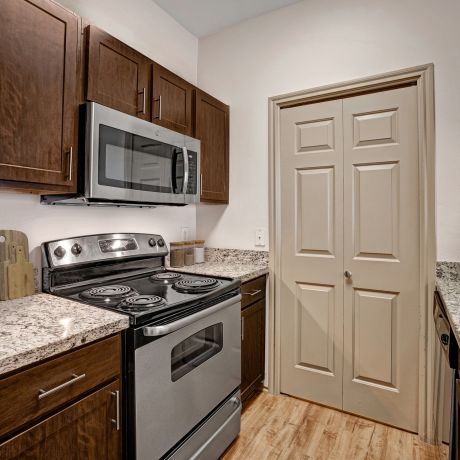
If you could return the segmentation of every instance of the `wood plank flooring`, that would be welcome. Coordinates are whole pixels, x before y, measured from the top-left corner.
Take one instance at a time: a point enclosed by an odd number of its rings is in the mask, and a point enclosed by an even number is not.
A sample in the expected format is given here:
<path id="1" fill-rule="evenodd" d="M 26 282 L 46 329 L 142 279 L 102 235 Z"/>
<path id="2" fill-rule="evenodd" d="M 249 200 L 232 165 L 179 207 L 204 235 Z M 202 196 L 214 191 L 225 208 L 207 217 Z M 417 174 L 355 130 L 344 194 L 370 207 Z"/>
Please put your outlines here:
<path id="1" fill-rule="evenodd" d="M 263 392 L 253 400 L 243 413 L 241 431 L 240 435 L 224 454 L 221 460 L 273 460 L 308 460 L 312 459 L 337 460 L 447 460 L 447 446 L 434 446 L 421 442 L 416 435 L 352 415 L 283 395 L 275 396 Z"/>

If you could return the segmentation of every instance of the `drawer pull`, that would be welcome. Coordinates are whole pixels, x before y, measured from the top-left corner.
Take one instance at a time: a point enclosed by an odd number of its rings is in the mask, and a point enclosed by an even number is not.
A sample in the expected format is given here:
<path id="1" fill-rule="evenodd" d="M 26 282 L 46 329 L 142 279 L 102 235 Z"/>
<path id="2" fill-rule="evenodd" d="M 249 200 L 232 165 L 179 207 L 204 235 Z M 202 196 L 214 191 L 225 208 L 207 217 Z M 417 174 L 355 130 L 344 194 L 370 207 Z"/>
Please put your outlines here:
<path id="1" fill-rule="evenodd" d="M 117 389 L 115 392 L 111 392 L 111 395 L 115 397 L 116 399 L 116 419 L 111 419 L 112 424 L 116 426 L 116 430 L 119 431 L 120 429 L 120 403 L 119 392 Z"/>
<path id="2" fill-rule="evenodd" d="M 260 290 L 255 290 L 248 292 L 244 292 L 241 294 L 245 295 L 254 296 L 262 292 L 262 290 L 258 289 Z"/>
<path id="3" fill-rule="evenodd" d="M 63 389 L 64 388 L 69 386 L 84 378 L 85 378 L 86 374 L 76 375 L 77 374 L 72 374 L 72 379 L 57 386 L 51 389 L 46 391 L 47 390 L 40 389 L 39 392 L 38 399 L 41 400 Z"/>

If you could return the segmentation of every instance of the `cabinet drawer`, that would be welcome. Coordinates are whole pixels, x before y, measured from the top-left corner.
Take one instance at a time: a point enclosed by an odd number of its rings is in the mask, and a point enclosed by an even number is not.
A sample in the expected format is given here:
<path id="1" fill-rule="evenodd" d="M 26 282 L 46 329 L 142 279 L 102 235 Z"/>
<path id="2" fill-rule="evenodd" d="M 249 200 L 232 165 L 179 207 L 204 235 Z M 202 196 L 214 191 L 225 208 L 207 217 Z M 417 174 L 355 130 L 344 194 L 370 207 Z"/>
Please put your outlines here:
<path id="1" fill-rule="evenodd" d="M 266 283 L 266 276 L 265 275 L 249 281 L 241 285 L 241 293 L 242 297 L 241 304 L 242 309 L 265 297 Z"/>
<path id="2" fill-rule="evenodd" d="M 0 380 L 0 437 L 13 430 L 54 410 L 104 382 L 119 375 L 120 369 L 120 336 L 115 336 L 61 356 Z"/>

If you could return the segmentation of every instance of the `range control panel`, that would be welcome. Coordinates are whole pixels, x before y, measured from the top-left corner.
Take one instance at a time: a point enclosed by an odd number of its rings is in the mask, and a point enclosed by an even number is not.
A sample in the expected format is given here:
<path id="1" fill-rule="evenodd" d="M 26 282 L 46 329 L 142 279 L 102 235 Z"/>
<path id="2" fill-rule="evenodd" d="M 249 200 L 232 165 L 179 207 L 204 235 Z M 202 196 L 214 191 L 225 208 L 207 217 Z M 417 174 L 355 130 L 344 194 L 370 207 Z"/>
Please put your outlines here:
<path id="1" fill-rule="evenodd" d="M 62 267 L 70 265 L 89 263 L 123 258 L 155 256 L 162 257 L 168 255 L 168 249 L 163 239 L 160 235 L 152 234 L 128 233 L 130 234 L 120 233 L 122 234 L 110 234 L 92 235 L 76 237 L 48 242 L 42 244 L 43 267 Z"/>

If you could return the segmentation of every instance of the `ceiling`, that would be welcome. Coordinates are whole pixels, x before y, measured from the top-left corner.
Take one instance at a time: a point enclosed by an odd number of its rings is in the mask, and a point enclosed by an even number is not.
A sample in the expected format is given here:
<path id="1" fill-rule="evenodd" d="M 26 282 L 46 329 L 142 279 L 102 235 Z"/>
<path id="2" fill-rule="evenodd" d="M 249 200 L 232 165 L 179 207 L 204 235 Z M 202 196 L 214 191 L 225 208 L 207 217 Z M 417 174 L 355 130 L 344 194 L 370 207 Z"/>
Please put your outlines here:
<path id="1" fill-rule="evenodd" d="M 300 0 L 154 0 L 160 7 L 168 13 L 194 35 L 198 37 L 202 37 L 218 31 L 224 28 L 245 20 L 282 7 L 298 2 Z"/>

